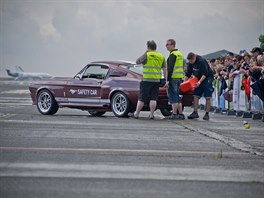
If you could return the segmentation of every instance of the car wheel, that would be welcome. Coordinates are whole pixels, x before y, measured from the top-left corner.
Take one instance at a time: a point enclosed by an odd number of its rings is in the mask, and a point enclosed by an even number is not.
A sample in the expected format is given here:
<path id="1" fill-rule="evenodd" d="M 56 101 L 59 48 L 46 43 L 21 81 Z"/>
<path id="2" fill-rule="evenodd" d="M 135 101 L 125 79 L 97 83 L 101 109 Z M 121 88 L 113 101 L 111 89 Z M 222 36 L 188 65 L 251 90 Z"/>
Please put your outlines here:
<path id="1" fill-rule="evenodd" d="M 105 114 L 107 112 L 102 111 L 90 110 L 88 110 L 89 114 L 92 116 L 99 117 Z"/>
<path id="2" fill-rule="evenodd" d="M 170 116 L 172 114 L 172 110 L 171 109 L 163 108 L 164 109 L 160 109 L 161 114 L 165 117 Z M 182 106 L 182 112 L 184 110 L 184 106 Z"/>
<path id="3" fill-rule="evenodd" d="M 116 92 L 111 99 L 111 106 L 112 112 L 113 112 L 115 116 L 120 117 L 127 117 L 129 112 L 131 103 L 125 94 L 121 92 Z"/>
<path id="4" fill-rule="evenodd" d="M 39 112 L 44 115 L 51 115 L 55 114 L 58 110 L 58 108 L 59 108 L 57 103 L 50 91 L 46 90 L 41 90 L 38 95 L 37 98 L 37 107 Z"/>
<path id="5" fill-rule="evenodd" d="M 165 117 L 170 116 L 172 114 L 172 110 L 171 109 L 163 108 L 164 109 L 160 109 L 161 114 Z"/>

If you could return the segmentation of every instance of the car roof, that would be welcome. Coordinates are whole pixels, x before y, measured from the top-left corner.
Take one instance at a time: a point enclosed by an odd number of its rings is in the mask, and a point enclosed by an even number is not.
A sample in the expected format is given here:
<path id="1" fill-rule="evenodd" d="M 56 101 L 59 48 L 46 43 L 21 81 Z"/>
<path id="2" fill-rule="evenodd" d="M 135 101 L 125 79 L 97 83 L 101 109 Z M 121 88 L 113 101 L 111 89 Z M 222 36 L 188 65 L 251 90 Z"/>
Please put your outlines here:
<path id="1" fill-rule="evenodd" d="M 140 77 L 143 76 L 139 74 L 124 67 L 121 66 L 136 65 L 136 63 L 131 61 L 115 60 L 111 60 L 113 61 L 94 61 L 88 64 L 88 65 L 91 64 L 103 64 L 107 65 L 112 68 L 114 68 L 120 70 L 124 70 L 128 73 L 133 74 L 131 75 L 137 76 L 138 79 Z M 119 67 L 120 66 L 122 67 Z"/>
<path id="2" fill-rule="evenodd" d="M 107 64 L 119 66 L 121 65 L 125 65 L 136 64 L 135 62 L 130 61 L 116 60 L 117 61 L 113 60 L 115 61 L 95 61 L 91 63 L 98 63 Z"/>

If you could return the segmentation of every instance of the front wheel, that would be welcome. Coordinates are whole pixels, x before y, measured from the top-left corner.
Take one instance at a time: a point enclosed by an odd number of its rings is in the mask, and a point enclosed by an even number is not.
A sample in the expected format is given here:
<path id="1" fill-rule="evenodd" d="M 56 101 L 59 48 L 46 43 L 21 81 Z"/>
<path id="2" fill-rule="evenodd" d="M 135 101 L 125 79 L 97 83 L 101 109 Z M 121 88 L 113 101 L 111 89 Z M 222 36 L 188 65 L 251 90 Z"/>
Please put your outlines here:
<path id="1" fill-rule="evenodd" d="M 125 94 L 121 92 L 116 92 L 113 96 L 111 100 L 111 106 L 112 112 L 113 112 L 115 116 L 120 117 L 127 117 L 130 110 L 130 108 L 131 104 L 129 100 Z"/>
<path id="2" fill-rule="evenodd" d="M 89 110 L 88 111 L 90 115 L 95 117 L 99 117 L 105 114 L 107 112 L 103 111 Z"/>
<path id="3" fill-rule="evenodd" d="M 41 90 L 38 95 L 37 98 L 37 107 L 39 112 L 44 115 L 51 115 L 55 114 L 58 110 L 58 108 L 59 108 L 57 103 L 50 91 L 46 90 Z"/>

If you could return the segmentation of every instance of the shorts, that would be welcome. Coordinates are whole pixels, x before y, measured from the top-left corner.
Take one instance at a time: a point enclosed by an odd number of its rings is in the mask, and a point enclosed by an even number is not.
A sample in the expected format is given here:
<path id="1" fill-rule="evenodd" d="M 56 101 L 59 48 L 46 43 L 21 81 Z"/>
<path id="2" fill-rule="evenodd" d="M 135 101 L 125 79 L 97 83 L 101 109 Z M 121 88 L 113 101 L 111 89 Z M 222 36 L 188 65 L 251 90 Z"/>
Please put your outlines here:
<path id="1" fill-rule="evenodd" d="M 169 84 L 169 88 L 167 89 L 167 93 L 169 100 L 169 101 L 171 104 L 176 103 L 180 103 L 181 101 L 181 97 L 179 95 L 180 89 L 180 85 L 182 81 L 182 79 L 178 79 L 180 78 L 176 79 L 171 79 L 171 80 Z"/>
<path id="2" fill-rule="evenodd" d="M 200 86 L 195 89 L 194 92 L 194 96 L 198 96 L 199 98 L 203 96 L 206 98 L 211 98 L 212 96 L 213 91 L 214 91 L 212 83 L 213 82 L 213 78 L 211 77 L 207 77 L 200 85 Z"/>
<path id="3" fill-rule="evenodd" d="M 159 87 L 160 83 L 159 82 L 155 82 L 141 81 L 140 86 L 140 93 L 139 100 L 143 102 L 147 102 L 149 100 L 156 100 L 158 99 Z"/>

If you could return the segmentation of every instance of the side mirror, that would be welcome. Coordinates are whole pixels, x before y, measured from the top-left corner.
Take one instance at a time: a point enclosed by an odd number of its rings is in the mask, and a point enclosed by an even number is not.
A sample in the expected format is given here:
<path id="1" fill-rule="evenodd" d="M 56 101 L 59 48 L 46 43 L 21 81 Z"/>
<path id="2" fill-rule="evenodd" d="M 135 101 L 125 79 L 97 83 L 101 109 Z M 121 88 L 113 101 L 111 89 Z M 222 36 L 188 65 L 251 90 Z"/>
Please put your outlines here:
<path id="1" fill-rule="evenodd" d="M 77 74 L 75 78 L 81 80 L 82 78 L 80 74 Z"/>

